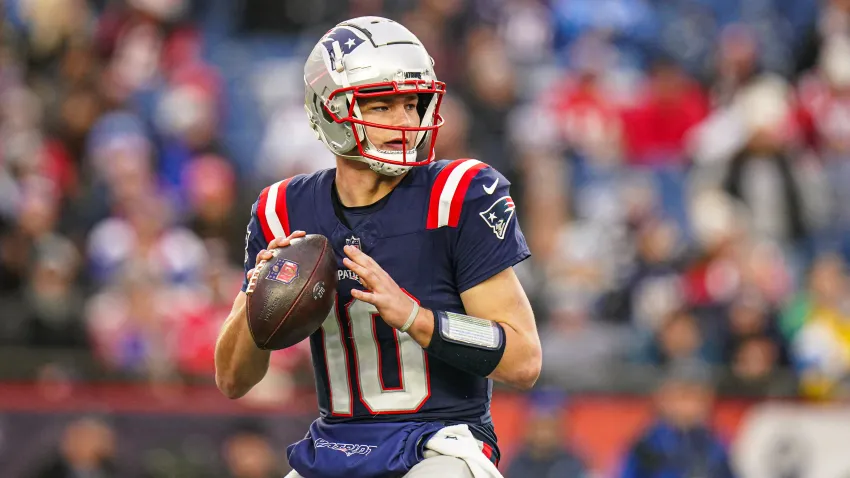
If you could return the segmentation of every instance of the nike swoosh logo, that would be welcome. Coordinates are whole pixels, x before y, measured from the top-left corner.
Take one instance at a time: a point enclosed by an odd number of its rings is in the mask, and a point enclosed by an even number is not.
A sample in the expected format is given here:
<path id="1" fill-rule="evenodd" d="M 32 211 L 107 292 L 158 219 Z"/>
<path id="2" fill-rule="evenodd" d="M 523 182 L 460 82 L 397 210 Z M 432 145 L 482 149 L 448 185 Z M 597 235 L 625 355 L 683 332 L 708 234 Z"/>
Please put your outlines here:
<path id="1" fill-rule="evenodd" d="M 488 195 L 492 195 L 495 191 L 496 188 L 500 178 L 496 178 L 495 182 L 489 187 L 485 186 L 482 186 L 484 190 Z"/>

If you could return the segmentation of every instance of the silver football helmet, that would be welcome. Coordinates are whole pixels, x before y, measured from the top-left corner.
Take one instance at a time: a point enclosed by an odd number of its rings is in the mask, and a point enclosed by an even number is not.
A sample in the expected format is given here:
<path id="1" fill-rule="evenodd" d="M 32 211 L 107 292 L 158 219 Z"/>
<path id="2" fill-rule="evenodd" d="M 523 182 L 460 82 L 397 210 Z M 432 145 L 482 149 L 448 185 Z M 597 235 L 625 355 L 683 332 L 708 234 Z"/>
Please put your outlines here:
<path id="1" fill-rule="evenodd" d="M 394 176 L 402 174 L 411 167 L 423 165 L 433 161 L 437 130 L 444 122 L 438 111 L 446 85 L 436 79 L 432 59 L 415 35 L 399 23 L 382 17 L 360 17 L 340 23 L 328 32 L 316 45 L 307 59 L 304 70 L 305 90 L 305 106 L 311 126 L 318 137 L 335 155 L 367 163 L 377 173 Z M 402 127 L 378 124 L 364 121 L 357 100 L 363 98 L 414 93 L 419 96 L 418 110 L 420 122 L 418 127 Z M 399 131 L 406 135 L 416 134 L 411 149 L 393 150 L 380 150 L 366 137 L 365 126 Z"/>

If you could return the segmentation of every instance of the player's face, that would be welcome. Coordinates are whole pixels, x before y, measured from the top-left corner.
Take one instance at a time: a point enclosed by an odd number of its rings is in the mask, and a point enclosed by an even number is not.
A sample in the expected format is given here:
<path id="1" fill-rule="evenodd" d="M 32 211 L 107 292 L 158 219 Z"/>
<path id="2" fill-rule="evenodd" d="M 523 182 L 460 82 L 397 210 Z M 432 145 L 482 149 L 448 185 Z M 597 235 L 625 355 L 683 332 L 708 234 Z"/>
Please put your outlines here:
<path id="1" fill-rule="evenodd" d="M 364 99 L 359 100 L 359 107 L 364 121 L 393 127 L 417 127 L 420 123 L 420 118 L 417 110 L 418 96 L 414 94 L 406 95 L 397 94 L 387 96 Z M 377 149 L 387 151 L 399 151 L 413 149 L 417 132 L 406 132 L 366 126 L 365 130 L 368 138 Z"/>

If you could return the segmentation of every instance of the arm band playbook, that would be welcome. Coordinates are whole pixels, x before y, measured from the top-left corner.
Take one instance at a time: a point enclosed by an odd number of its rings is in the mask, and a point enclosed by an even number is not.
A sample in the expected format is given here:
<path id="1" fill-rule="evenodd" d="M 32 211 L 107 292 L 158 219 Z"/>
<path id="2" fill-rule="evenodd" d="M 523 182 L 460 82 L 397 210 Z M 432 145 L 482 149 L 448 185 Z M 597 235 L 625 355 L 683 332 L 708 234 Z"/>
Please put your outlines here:
<path id="1" fill-rule="evenodd" d="M 459 369 L 477 376 L 486 377 L 492 373 L 498 365 L 504 353 L 506 345 L 506 339 L 504 330 L 500 323 L 456 313 L 434 310 L 434 332 L 427 350 L 429 354 Z"/>

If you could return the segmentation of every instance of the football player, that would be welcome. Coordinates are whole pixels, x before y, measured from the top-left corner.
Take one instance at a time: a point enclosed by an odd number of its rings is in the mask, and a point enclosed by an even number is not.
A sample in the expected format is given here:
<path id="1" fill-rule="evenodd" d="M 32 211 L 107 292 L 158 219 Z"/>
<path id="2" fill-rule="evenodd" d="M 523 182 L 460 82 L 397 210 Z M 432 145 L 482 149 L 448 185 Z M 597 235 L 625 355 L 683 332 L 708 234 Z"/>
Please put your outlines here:
<path id="1" fill-rule="evenodd" d="M 265 376 L 270 353 L 255 347 L 246 321 L 246 287 L 253 267 L 306 231 L 326 236 L 333 246 L 339 265 L 335 308 L 310 339 L 320 413 L 303 440 L 287 448 L 292 477 L 431 477 L 498 476 L 499 453 L 490 413 L 492 379 L 525 390 L 533 387 L 541 368 L 541 348 L 532 310 L 512 267 L 531 255 L 518 224 L 507 178 L 476 159 L 434 160 L 435 139 L 443 121 L 438 111 L 446 86 L 436 78 L 432 59 L 415 36 L 399 23 L 379 17 L 362 17 L 338 24 L 319 41 L 305 63 L 305 102 L 310 124 L 318 137 L 336 157 L 337 168 L 285 179 L 264 189 L 252 209 L 246 243 L 246 280 L 221 331 L 215 353 L 217 385 L 227 397 L 240 398 Z"/>

